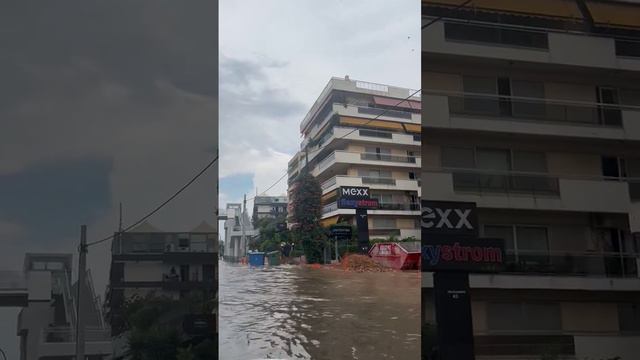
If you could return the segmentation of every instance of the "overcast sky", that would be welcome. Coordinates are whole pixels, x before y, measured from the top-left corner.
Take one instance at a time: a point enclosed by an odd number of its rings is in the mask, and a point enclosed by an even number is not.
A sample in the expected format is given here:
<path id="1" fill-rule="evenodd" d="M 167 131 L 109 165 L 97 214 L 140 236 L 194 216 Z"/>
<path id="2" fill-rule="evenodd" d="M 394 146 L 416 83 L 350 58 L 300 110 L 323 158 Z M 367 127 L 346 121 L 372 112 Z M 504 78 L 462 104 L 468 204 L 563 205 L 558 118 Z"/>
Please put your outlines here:
<path id="1" fill-rule="evenodd" d="M 301 139 L 299 129 L 300 122 L 331 77 L 348 75 L 354 79 L 419 89 L 420 83 L 420 7 L 418 0 L 333 0 L 321 1 L 279 0 L 272 1 L 254 0 L 222 0 L 220 10 L 220 205 L 223 210 L 228 202 L 241 202 L 243 193 L 250 197 L 265 190 L 284 174 L 289 159 L 299 148 Z M 286 194 L 286 177 L 267 194 L 274 195 Z"/>
<path id="2" fill-rule="evenodd" d="M 87 224 L 89 241 L 114 233 L 117 228 L 117 204 L 123 201 L 125 226 L 134 221 L 169 196 L 215 156 L 217 145 L 217 4 L 210 0 L 179 2 L 168 0 L 118 1 L 92 1 L 70 0 L 37 3 L 25 0 L 0 4 L 0 151 L 0 269 L 21 269 L 25 252 L 74 252 L 74 263 L 81 224 Z M 162 230 L 186 231 L 192 229 L 205 219 L 215 226 L 216 185 L 217 169 L 213 169 L 179 198 L 149 221 Z M 108 277 L 110 242 L 90 248 L 88 259 L 97 291 L 102 295 Z M 10 359 L 17 359 L 16 309 L 0 308 L 0 345 Z"/>

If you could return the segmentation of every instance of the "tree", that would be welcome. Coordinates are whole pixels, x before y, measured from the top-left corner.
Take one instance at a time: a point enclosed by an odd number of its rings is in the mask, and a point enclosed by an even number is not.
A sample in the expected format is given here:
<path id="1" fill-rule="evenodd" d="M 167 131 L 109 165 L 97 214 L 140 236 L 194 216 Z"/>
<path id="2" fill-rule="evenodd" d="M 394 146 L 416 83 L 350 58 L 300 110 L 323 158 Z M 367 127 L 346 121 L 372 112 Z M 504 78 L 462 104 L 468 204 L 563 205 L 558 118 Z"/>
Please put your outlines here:
<path id="1" fill-rule="evenodd" d="M 134 297 L 126 302 L 124 308 L 126 322 L 125 327 L 128 332 L 127 336 L 128 346 L 128 357 L 133 360 L 168 360 L 183 359 L 202 360 L 211 358 L 212 354 L 217 354 L 217 341 L 213 338 L 191 338 L 182 332 L 182 322 L 185 314 L 199 313 L 204 314 L 211 314 L 217 306 L 217 299 L 209 299 L 199 292 L 188 297 L 178 300 L 166 297 L 158 296 L 152 293 L 144 297 Z"/>
<path id="2" fill-rule="evenodd" d="M 295 225 L 295 231 L 296 237 L 302 247 L 308 263 L 322 263 L 323 255 L 322 251 L 326 241 L 326 236 L 319 223 L 321 215 L 321 199 L 322 191 L 319 182 L 311 175 L 307 171 L 303 171 L 296 180 L 293 187 L 291 202 L 293 206 L 293 210 L 291 216 L 292 221 Z"/>

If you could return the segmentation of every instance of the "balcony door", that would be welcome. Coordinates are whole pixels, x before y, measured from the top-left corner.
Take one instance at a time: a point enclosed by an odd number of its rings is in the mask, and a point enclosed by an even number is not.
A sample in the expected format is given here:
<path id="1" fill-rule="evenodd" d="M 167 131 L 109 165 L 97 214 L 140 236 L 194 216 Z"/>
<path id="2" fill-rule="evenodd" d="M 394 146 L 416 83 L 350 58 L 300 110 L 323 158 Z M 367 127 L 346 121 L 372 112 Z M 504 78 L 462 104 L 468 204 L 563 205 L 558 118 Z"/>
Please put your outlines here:
<path id="1" fill-rule="evenodd" d="M 599 106 L 599 111 L 600 123 L 604 125 L 618 126 L 622 124 L 622 116 L 620 108 L 618 107 L 620 104 L 618 92 L 617 88 L 605 87 L 597 87 L 598 102 L 603 104 Z"/>

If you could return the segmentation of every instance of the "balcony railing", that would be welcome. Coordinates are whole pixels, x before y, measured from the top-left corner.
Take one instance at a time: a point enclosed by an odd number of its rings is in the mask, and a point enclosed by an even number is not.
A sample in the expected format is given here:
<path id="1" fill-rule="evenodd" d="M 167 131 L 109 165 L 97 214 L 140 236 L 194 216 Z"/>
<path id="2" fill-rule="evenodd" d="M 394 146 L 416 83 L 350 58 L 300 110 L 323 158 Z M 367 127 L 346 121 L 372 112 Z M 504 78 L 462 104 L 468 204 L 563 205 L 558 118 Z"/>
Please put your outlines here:
<path id="1" fill-rule="evenodd" d="M 365 184 L 377 184 L 392 185 L 396 185 L 396 181 L 394 178 L 382 177 L 369 177 L 363 176 L 362 179 L 362 183 Z"/>
<path id="2" fill-rule="evenodd" d="M 390 110 L 379 108 L 368 107 L 358 106 L 358 113 L 378 116 L 379 115 L 391 117 L 395 117 L 405 119 L 412 119 L 412 113 L 403 111 L 395 110 Z"/>
<path id="3" fill-rule="evenodd" d="M 364 129 L 360 129 L 359 131 L 359 135 L 365 137 L 372 137 L 381 138 L 392 139 L 393 135 L 391 132 L 385 131 L 374 130 Z"/>
<path id="4" fill-rule="evenodd" d="M 337 181 L 337 177 L 335 176 L 327 180 L 321 184 L 321 189 L 324 190 L 325 190 L 331 187 L 332 186 L 336 185 Z"/>
<path id="5" fill-rule="evenodd" d="M 403 156 L 386 154 L 378 153 L 361 153 L 361 160 L 369 160 L 382 161 L 391 162 L 412 163 L 416 163 L 416 156 Z"/>
<path id="6" fill-rule="evenodd" d="M 448 95 L 449 103 L 449 110 L 452 114 L 488 116 L 506 120 L 542 122 L 570 125 L 577 125 L 601 127 L 622 127 L 622 108 L 618 105 L 573 103 L 552 101 L 544 99 L 526 98 L 511 96 L 504 96 L 493 94 L 476 94 L 466 93 L 464 94 L 452 94 Z"/>
<path id="7" fill-rule="evenodd" d="M 416 203 L 403 203 L 383 202 L 379 202 L 379 210 L 389 210 L 412 211 L 419 211 L 420 209 L 420 204 Z"/>
<path id="8" fill-rule="evenodd" d="M 511 273 L 553 275 L 584 276 L 590 276 L 620 278 L 638 278 L 638 266 L 639 254 L 632 254 L 593 252 L 567 252 L 557 251 L 553 252 L 539 251 L 520 251 L 516 253 L 512 251 L 507 252 L 505 273 Z"/>
<path id="9" fill-rule="evenodd" d="M 484 25 L 447 22 L 444 25 L 445 39 L 449 40 L 474 42 L 513 47 L 520 47 L 541 50 L 548 50 L 549 46 L 548 41 L 548 35 L 546 32 L 512 28 L 501 26 Z"/>
<path id="10" fill-rule="evenodd" d="M 74 329 L 70 327 L 56 327 L 54 328 L 46 328 L 42 330 L 42 343 L 74 343 L 76 334 Z M 90 342 L 111 342 L 111 335 L 109 330 L 101 328 L 87 328 L 85 332 L 85 341 Z"/>
<path id="11" fill-rule="evenodd" d="M 334 211 L 338 211 L 337 202 L 334 202 L 323 206 L 322 210 L 322 214 L 325 214 Z"/>
<path id="12" fill-rule="evenodd" d="M 633 57 L 640 58 L 640 42 L 628 40 L 616 39 L 615 42 L 616 55 L 623 57 Z"/>
<path id="13" fill-rule="evenodd" d="M 557 196 L 559 195 L 559 179 L 545 174 L 527 174 L 503 172 L 498 172 L 494 173 L 490 171 L 480 170 L 469 170 L 451 169 L 453 177 L 453 182 L 454 190 L 459 191 L 468 191 L 494 193 L 515 193 Z"/>

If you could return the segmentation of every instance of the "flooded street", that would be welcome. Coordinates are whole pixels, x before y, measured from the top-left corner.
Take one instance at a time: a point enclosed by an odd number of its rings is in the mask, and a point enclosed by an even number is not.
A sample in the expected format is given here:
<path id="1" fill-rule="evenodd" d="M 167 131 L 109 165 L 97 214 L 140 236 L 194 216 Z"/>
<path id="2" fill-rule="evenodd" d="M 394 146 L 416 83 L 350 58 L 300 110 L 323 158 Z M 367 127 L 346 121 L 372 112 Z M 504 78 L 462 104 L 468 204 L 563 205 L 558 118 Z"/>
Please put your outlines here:
<path id="1" fill-rule="evenodd" d="M 286 265 L 270 268 L 252 269 L 245 265 L 225 263 L 221 261 L 219 282 L 220 298 L 220 358 L 225 360 L 274 359 L 395 359 L 419 360 L 420 356 L 420 274 L 415 272 L 358 273 L 326 268 L 316 269 Z"/>

